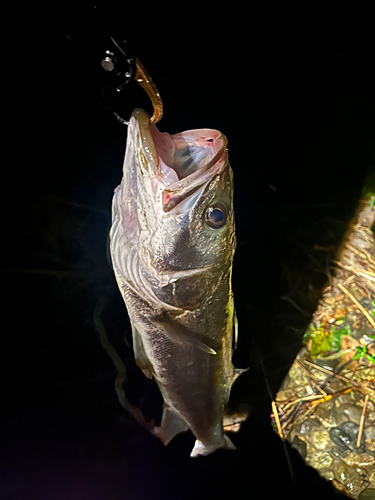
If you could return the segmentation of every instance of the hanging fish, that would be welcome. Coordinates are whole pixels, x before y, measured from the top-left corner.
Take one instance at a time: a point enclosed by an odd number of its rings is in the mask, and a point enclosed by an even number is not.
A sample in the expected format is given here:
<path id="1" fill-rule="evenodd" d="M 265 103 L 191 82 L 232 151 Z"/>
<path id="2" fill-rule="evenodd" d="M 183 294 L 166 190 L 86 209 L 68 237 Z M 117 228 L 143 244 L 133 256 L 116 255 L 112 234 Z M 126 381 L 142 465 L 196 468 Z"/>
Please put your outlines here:
<path id="1" fill-rule="evenodd" d="M 156 380 L 164 400 L 164 407 L 161 424 L 155 431 L 165 445 L 176 435 L 190 429 L 197 439 L 190 456 L 206 455 L 220 448 L 236 448 L 223 431 L 223 415 L 233 382 L 242 370 L 235 370 L 232 364 L 233 337 L 237 335 L 231 282 L 233 258 L 236 244 L 233 207 L 233 175 L 228 159 L 227 138 L 220 131 L 208 129 L 192 130 L 173 135 L 160 132 L 143 110 L 136 109 L 129 122 L 126 152 L 121 183 L 115 190 L 112 209 L 112 225 L 110 233 L 110 247 L 113 266 L 118 285 L 126 305 L 132 326 L 133 345 L 136 362 L 146 376 Z"/>

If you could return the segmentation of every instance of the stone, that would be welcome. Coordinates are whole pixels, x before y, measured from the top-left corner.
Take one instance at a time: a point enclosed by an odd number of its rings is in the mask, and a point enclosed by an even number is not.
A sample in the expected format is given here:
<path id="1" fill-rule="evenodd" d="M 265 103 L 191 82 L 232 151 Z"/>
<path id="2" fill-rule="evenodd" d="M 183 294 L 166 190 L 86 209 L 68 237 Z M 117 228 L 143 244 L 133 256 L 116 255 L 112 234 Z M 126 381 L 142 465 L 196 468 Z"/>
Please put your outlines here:
<path id="1" fill-rule="evenodd" d="M 366 446 L 366 450 L 371 452 L 375 454 L 375 440 L 371 439 L 366 439 L 365 442 Z"/>
<path id="2" fill-rule="evenodd" d="M 361 302 L 364 298 L 364 294 L 360 288 L 354 283 L 352 283 L 349 288 L 350 293 L 355 297 L 357 301 Z"/>
<path id="3" fill-rule="evenodd" d="M 333 428 L 338 426 L 339 424 L 334 414 L 330 411 L 325 411 L 327 412 L 324 412 L 320 415 L 316 415 L 319 420 L 324 427 L 329 428 Z"/>
<path id="4" fill-rule="evenodd" d="M 368 428 L 364 430 L 365 435 L 366 439 L 370 439 L 375 441 L 375 427 L 373 426 L 369 426 Z"/>
<path id="5" fill-rule="evenodd" d="M 306 434 L 310 431 L 311 427 L 311 423 L 310 425 L 309 420 L 305 421 L 300 425 L 299 433 L 302 435 L 304 435 Z"/>
<path id="6" fill-rule="evenodd" d="M 366 323 L 359 326 L 358 330 L 354 333 L 356 333 L 359 335 L 355 335 L 357 339 L 360 339 L 365 337 L 366 336 L 368 338 L 373 336 L 374 334 L 374 329 Z"/>
<path id="7" fill-rule="evenodd" d="M 353 380 L 358 381 L 374 381 L 375 379 L 375 367 L 371 367 L 367 368 L 361 369 L 356 370 L 356 371 L 353 376 Z"/>
<path id="8" fill-rule="evenodd" d="M 373 306 L 372 307 L 372 302 L 369 298 L 365 297 L 366 298 L 362 298 L 362 301 L 361 299 L 360 303 L 365 309 L 372 310 Z"/>
<path id="9" fill-rule="evenodd" d="M 332 446 L 330 451 L 332 455 L 341 459 L 342 460 L 343 460 L 348 452 L 347 448 L 345 451 L 344 451 L 340 449 L 336 446 Z"/>
<path id="10" fill-rule="evenodd" d="M 334 475 L 332 471 L 333 470 L 324 470 L 320 471 L 320 476 L 326 480 L 328 481 L 332 481 L 334 479 Z"/>
<path id="11" fill-rule="evenodd" d="M 304 371 L 302 369 L 295 361 L 290 369 L 288 374 L 292 381 L 298 386 L 305 386 L 309 384 L 310 382 L 310 378 L 308 374 Z"/>
<path id="12" fill-rule="evenodd" d="M 336 427 L 341 423 L 336 420 L 335 412 L 331 410 L 334 408 L 334 401 L 330 400 L 323 403 L 319 404 L 314 416 L 318 419 L 323 426 L 327 428 Z"/>
<path id="13" fill-rule="evenodd" d="M 308 422 L 311 426 L 320 427 L 320 423 L 318 419 L 314 417 L 309 418 L 306 422 Z"/>
<path id="14" fill-rule="evenodd" d="M 326 447 L 330 441 L 330 438 L 329 433 L 326 429 L 322 431 L 316 431 L 312 433 L 311 438 L 311 444 L 317 449 L 322 449 L 326 448 Z"/>
<path id="15" fill-rule="evenodd" d="M 319 404 L 315 412 L 316 415 L 322 416 L 327 414 L 327 412 L 330 412 L 334 404 L 333 400 L 331 399 Z"/>
<path id="16" fill-rule="evenodd" d="M 284 390 L 280 390 L 276 395 L 276 402 L 281 402 L 279 403 L 286 401 L 291 400 L 295 398 L 295 390 L 291 389 L 286 389 Z"/>
<path id="17" fill-rule="evenodd" d="M 367 478 L 368 472 L 366 469 L 356 468 L 355 470 L 359 473 L 364 483 L 366 483 L 365 486 L 369 485 L 368 484 Z"/>
<path id="18" fill-rule="evenodd" d="M 375 469 L 370 473 L 369 477 L 370 485 L 375 488 Z"/>
<path id="19" fill-rule="evenodd" d="M 337 481 L 346 486 L 347 490 L 352 494 L 357 495 L 361 490 L 363 485 L 362 480 L 359 473 L 354 469 L 349 466 L 345 463 L 341 461 L 337 464 L 336 464 L 333 472 Z"/>
<path id="20" fill-rule="evenodd" d="M 356 447 L 356 443 L 359 429 L 359 425 L 353 422 L 343 422 L 340 426 L 331 428 L 329 432 L 331 440 L 334 442 L 341 451 L 349 450 L 361 453 L 365 452 L 365 446 L 364 435 L 362 434 L 361 442 L 359 448 Z"/>
<path id="21" fill-rule="evenodd" d="M 339 362 L 337 359 L 333 359 L 317 358 L 315 361 L 315 363 L 323 368 L 324 368 L 333 372 L 334 370 L 337 366 Z M 339 379 L 337 379 L 332 381 L 332 383 L 338 381 L 340 385 L 340 387 L 344 385 Z M 327 373 L 326 376 L 328 375 Z"/>
<path id="22" fill-rule="evenodd" d="M 369 488 L 364 490 L 359 494 L 358 499 L 359 500 L 375 500 L 375 488 Z"/>
<path id="23" fill-rule="evenodd" d="M 340 406 L 339 411 L 341 413 L 347 417 L 347 420 L 359 424 L 360 422 L 362 412 L 361 408 L 358 407 L 353 404 L 352 404 L 345 403 Z"/>
<path id="24" fill-rule="evenodd" d="M 332 465 L 333 459 L 331 455 L 327 452 L 323 451 L 316 451 L 306 456 L 306 462 L 312 467 L 316 469 L 328 468 Z"/>
<path id="25" fill-rule="evenodd" d="M 353 401 L 351 395 L 349 394 L 344 394 L 335 398 L 335 405 L 336 407 L 340 407 L 341 405 L 346 403 L 351 404 L 352 404 Z"/>
<path id="26" fill-rule="evenodd" d="M 357 454 L 354 452 L 352 452 L 348 454 L 344 460 L 347 465 L 356 467 L 365 468 L 369 468 L 375 465 L 375 459 L 373 456 L 366 453 Z"/>
<path id="27" fill-rule="evenodd" d="M 335 303 L 336 299 L 334 297 L 328 296 L 323 298 L 324 302 L 325 302 L 329 305 L 333 305 Z"/>
<path id="28" fill-rule="evenodd" d="M 316 430 L 317 428 L 321 427 L 321 425 L 318 419 L 314 418 L 309 418 L 301 423 L 300 426 L 297 426 L 297 431 L 300 436 L 307 436 L 312 430 Z M 305 441 L 307 438 L 305 437 Z"/>
<path id="29" fill-rule="evenodd" d="M 338 319 L 344 317 L 346 314 L 346 309 L 344 308 L 337 308 L 332 315 L 333 318 Z"/>
<path id="30" fill-rule="evenodd" d="M 347 387 L 345 383 L 342 380 L 338 379 L 333 379 L 330 384 L 330 388 L 332 392 L 337 392 Z"/>
<path id="31" fill-rule="evenodd" d="M 300 439 L 299 438 L 298 436 L 295 436 L 291 444 L 291 446 L 295 449 L 296 449 L 303 459 L 305 459 L 306 455 L 306 443 Z"/>

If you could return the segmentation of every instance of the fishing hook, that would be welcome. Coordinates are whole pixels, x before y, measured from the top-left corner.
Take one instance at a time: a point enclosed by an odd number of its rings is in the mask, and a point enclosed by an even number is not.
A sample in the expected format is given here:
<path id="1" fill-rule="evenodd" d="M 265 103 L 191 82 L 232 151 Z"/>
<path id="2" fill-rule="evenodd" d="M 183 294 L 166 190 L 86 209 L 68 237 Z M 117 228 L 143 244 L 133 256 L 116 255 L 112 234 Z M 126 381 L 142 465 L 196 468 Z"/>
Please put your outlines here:
<path id="1" fill-rule="evenodd" d="M 151 101 L 153 108 L 153 114 L 150 119 L 150 124 L 155 124 L 159 122 L 163 114 L 163 106 L 160 94 L 154 82 L 138 58 L 129 58 L 121 47 L 112 36 L 110 37 L 111 41 L 118 50 L 122 57 L 127 63 L 127 72 L 124 68 L 120 67 L 120 63 L 114 54 L 107 49 L 105 57 L 101 61 L 101 66 L 105 71 L 123 79 L 122 83 L 116 85 L 116 90 L 121 91 L 124 85 L 129 82 L 131 76 L 140 85 L 147 94 Z M 117 119 L 122 123 L 128 125 L 128 121 L 124 120 L 122 117 L 112 110 Z"/>
<path id="2" fill-rule="evenodd" d="M 70 23 L 66 37 L 70 45 L 71 55 L 73 62 L 78 61 L 83 71 L 89 74 L 93 74 L 101 87 L 103 97 L 110 110 L 121 123 L 128 125 L 127 121 L 115 111 L 117 104 L 121 106 L 119 95 L 131 80 L 136 81 L 148 95 L 153 107 L 153 113 L 150 119 L 150 123 L 155 124 L 159 122 L 163 114 L 163 106 L 161 98 L 156 86 L 144 67 L 136 56 L 131 42 L 124 39 L 122 26 L 114 26 L 113 14 L 110 9 L 105 10 L 104 7 L 94 4 L 87 10 L 82 11 L 78 17 L 73 16 L 75 21 Z M 86 56 L 77 58 L 76 54 L 84 55 Z M 85 29 L 80 29 L 83 24 Z"/>

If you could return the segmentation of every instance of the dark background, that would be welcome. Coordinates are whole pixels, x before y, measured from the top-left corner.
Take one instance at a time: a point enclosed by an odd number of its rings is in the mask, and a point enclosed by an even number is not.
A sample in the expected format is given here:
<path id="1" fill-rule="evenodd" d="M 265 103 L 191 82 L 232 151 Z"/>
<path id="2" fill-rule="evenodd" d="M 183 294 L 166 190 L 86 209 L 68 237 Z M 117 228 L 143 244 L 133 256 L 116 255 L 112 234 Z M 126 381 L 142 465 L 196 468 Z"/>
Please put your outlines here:
<path id="1" fill-rule="evenodd" d="M 2 413 L 1 477 L 1 499 L 120 500 L 218 498 L 247 498 L 337 498 L 332 488 L 301 460 L 295 451 L 281 443 L 269 424 L 270 398 L 275 394 L 301 344 L 302 335 L 327 280 L 335 252 L 358 201 L 367 174 L 374 168 L 374 12 L 358 4 L 346 7 L 340 2 L 297 2 L 291 1 L 256 4 L 177 4 L 167 9 L 115 2 L 88 4 L 65 3 L 31 10 L 19 37 L 24 57 L 15 60 L 20 67 L 19 90 L 14 116 L 16 143 L 11 152 L 3 194 L 4 246 L 2 273 L 5 301 L 3 333 L 5 408 Z M 239 452 L 219 451 L 209 457 L 193 460 L 188 457 L 195 438 L 189 433 L 179 436 L 167 447 L 141 429 L 119 405 L 114 389 L 115 368 L 100 343 L 93 319 L 98 310 L 110 338 L 129 366 L 129 398 L 150 414 L 160 411 L 160 398 L 152 383 L 146 382 L 133 365 L 128 320 L 106 255 L 112 193 L 120 181 L 127 129 L 116 120 L 102 97 L 98 50 L 103 49 L 102 34 L 117 32 L 118 27 L 157 84 L 164 103 L 164 116 L 158 127 L 170 133 L 201 127 L 217 128 L 227 135 L 235 182 L 235 209 L 238 243 L 234 267 L 234 291 L 241 336 L 234 364 L 251 369 L 235 384 L 230 404 L 233 409 L 249 408 L 251 416 L 233 440 Z M 152 111 L 146 96 L 132 81 L 112 104 L 126 118 L 136 106 Z"/>

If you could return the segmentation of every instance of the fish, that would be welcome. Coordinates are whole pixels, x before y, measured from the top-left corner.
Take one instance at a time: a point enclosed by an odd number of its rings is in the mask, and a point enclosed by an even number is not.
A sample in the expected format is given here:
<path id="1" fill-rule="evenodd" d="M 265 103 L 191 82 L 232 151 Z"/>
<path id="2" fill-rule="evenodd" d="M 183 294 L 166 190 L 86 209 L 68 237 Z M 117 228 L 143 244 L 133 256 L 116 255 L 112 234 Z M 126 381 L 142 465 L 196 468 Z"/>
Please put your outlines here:
<path id="1" fill-rule="evenodd" d="M 135 361 L 146 377 L 155 379 L 164 401 L 161 425 L 155 428 L 155 433 L 166 446 L 179 433 L 191 430 L 196 439 L 190 457 L 207 455 L 220 448 L 236 449 L 232 442 L 223 430 L 223 417 L 233 383 L 243 370 L 233 368 L 232 359 L 237 333 L 232 286 L 232 270 L 236 241 L 233 202 L 233 173 L 228 159 L 227 138 L 219 131 L 212 129 L 195 129 L 171 135 L 158 129 L 156 125 L 150 123 L 149 115 L 141 109 L 135 109 L 129 121 L 122 180 L 114 192 L 112 204 L 112 225 L 110 231 L 110 254 L 117 283 L 127 309 L 131 324 Z"/>

